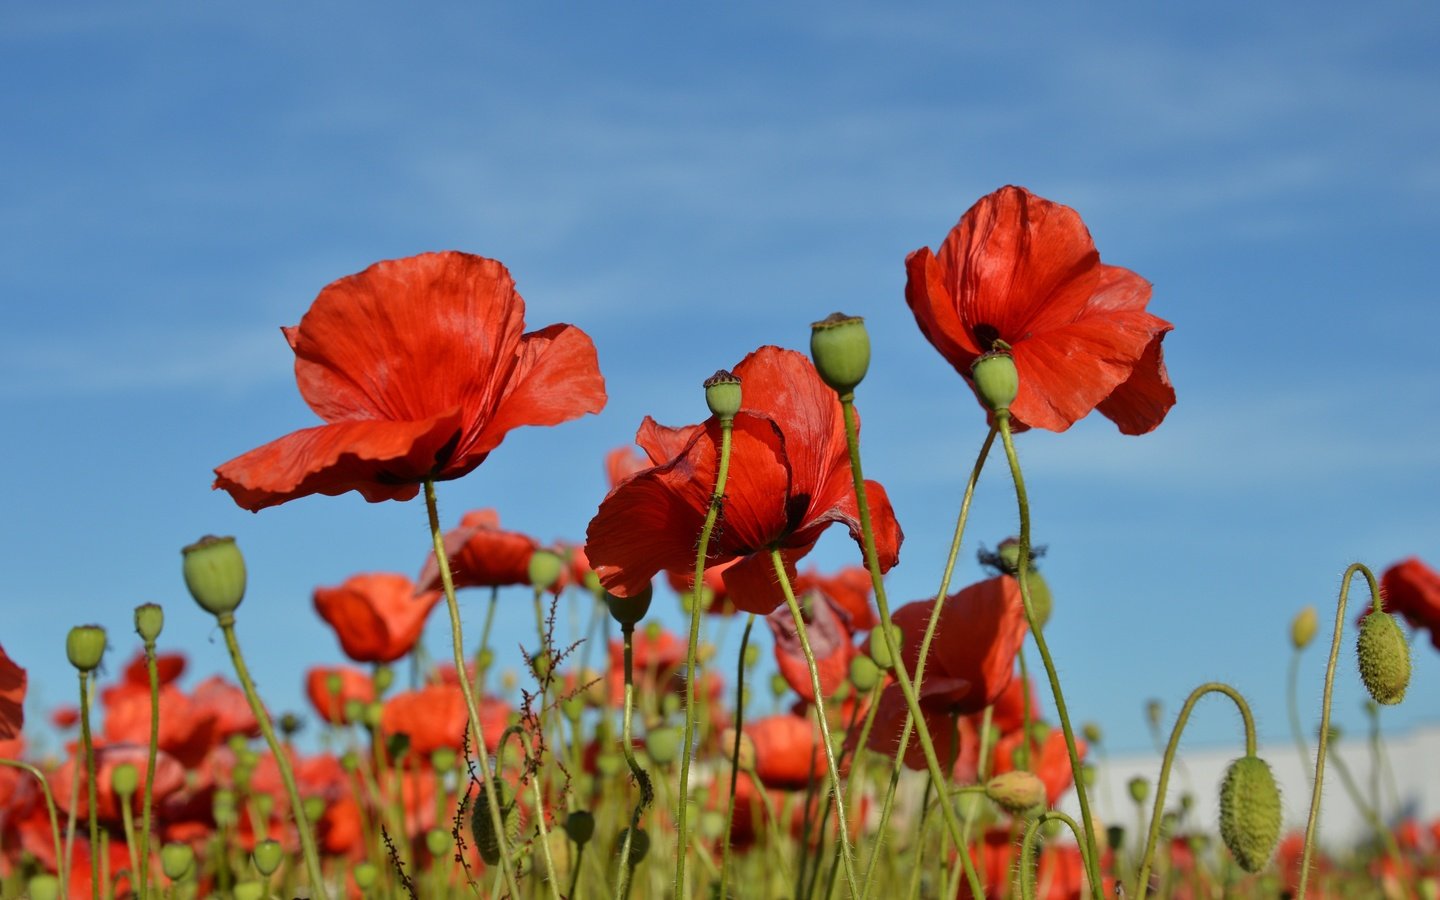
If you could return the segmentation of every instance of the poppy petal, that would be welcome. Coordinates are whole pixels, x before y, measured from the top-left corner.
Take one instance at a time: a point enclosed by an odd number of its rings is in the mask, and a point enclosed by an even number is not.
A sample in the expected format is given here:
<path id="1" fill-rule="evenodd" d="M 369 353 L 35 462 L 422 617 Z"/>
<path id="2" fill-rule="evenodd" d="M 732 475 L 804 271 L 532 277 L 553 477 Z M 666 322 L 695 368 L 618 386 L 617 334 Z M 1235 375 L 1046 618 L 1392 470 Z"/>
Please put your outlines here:
<path id="1" fill-rule="evenodd" d="M 768 550 L 754 553 L 742 558 L 724 573 L 727 596 L 737 609 L 745 612 L 766 615 L 786 605 L 786 598 L 775 571 L 773 560 Z M 780 548 L 780 555 L 787 577 L 793 586 L 797 576 L 795 563 L 813 548 L 813 542 L 804 546 Z"/>
<path id="2" fill-rule="evenodd" d="M 635 441 L 649 458 L 651 465 L 661 465 L 679 456 L 695 437 L 705 429 L 701 424 L 679 427 L 662 426 L 647 415 L 637 431 Z"/>
<path id="3" fill-rule="evenodd" d="M 0 646 L 0 740 L 9 740 L 19 736 L 23 725 L 23 702 L 27 688 L 27 673 L 7 655 L 4 649 Z"/>
<path id="4" fill-rule="evenodd" d="M 1148 433 L 1158 427 L 1176 402 L 1176 395 L 1163 360 L 1163 333 L 1155 337 L 1137 362 L 1129 378 L 1115 389 L 1108 398 L 1097 406 L 1098 411 L 1114 422 L 1124 434 L 1136 435 Z"/>
<path id="5" fill-rule="evenodd" d="M 954 295 L 946 285 L 944 275 L 939 262 L 929 248 L 925 247 L 911 253 L 906 258 L 907 281 L 905 293 L 907 302 L 923 335 L 961 374 L 968 377 L 971 365 L 982 351 L 960 318 Z"/>

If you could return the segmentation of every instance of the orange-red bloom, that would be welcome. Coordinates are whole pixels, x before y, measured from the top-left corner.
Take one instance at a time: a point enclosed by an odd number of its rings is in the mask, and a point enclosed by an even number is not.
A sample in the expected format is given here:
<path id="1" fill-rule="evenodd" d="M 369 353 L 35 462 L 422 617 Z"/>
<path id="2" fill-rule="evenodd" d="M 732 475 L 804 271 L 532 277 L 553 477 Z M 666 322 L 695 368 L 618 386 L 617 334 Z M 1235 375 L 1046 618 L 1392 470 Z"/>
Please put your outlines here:
<path id="1" fill-rule="evenodd" d="M 313 599 L 315 608 L 321 617 L 334 628 L 346 655 L 356 662 L 389 663 L 410 652 L 418 641 L 429 613 L 440 599 L 439 592 L 417 592 L 414 584 L 404 575 L 388 573 L 354 575 L 339 586 L 316 588 Z"/>
<path id="2" fill-rule="evenodd" d="M 873 589 L 869 571 L 862 566 L 847 566 L 831 575 L 825 575 L 813 567 L 799 574 L 793 587 L 797 596 L 810 591 L 817 591 L 831 601 L 845 615 L 847 628 L 853 632 L 873 629 L 878 620 L 870 602 Z"/>
<path id="3" fill-rule="evenodd" d="M 461 749 L 468 723 L 468 716 L 463 694 L 457 684 L 430 684 L 417 691 L 399 693 L 384 703 L 380 728 L 387 736 L 402 733 L 408 736 L 410 752 L 422 759 L 441 748 Z M 491 697 L 480 697 L 479 712 L 488 750 L 493 752 L 497 749 L 500 736 L 506 726 L 510 711 L 504 701 Z"/>
<path id="4" fill-rule="evenodd" d="M 525 425 L 554 425 L 603 408 L 606 398 L 593 344 L 585 332 L 566 324 L 524 334 L 524 304 L 507 269 L 497 261 L 458 252 L 443 252 L 381 262 L 325 287 L 298 326 L 283 331 L 296 355 L 296 380 L 306 402 L 327 424 L 292 433 L 217 467 L 215 487 L 227 490 L 238 505 L 253 511 L 312 494 L 338 495 L 355 489 L 371 502 L 414 498 L 422 481 L 457 479 L 477 467 L 513 428 Z"/>
<path id="5" fill-rule="evenodd" d="M 972 384 L 971 364 L 1002 341 L 1009 345 L 1019 376 L 1019 393 L 1009 409 L 1015 421 L 1026 425 L 1061 432 L 1096 408 L 1127 434 L 1144 434 L 1159 425 L 1176 400 L 1160 351 L 1162 339 L 1174 326 L 1146 311 L 1152 287 L 1146 280 L 1124 268 L 1102 264 L 1086 227 L 1073 209 L 1038 197 L 1023 188 L 1007 186 L 979 200 L 952 230 L 936 254 L 924 247 L 908 255 L 906 298 L 926 339 Z"/>
<path id="6" fill-rule="evenodd" d="M 779 549 L 788 577 L 795 579 L 795 562 L 808 553 L 831 522 L 844 523 L 859 543 L 860 529 L 839 399 L 801 353 L 765 346 L 746 357 L 733 371 L 742 383 L 742 409 L 734 419 L 729 474 L 719 520 L 709 543 L 708 565 L 737 560 L 723 575 L 730 601 L 741 610 L 765 615 L 785 602 L 771 561 L 771 549 Z M 587 532 L 586 553 L 607 590 L 626 597 L 648 586 L 657 571 L 693 572 L 697 537 L 702 529 L 715 482 L 721 437 L 719 421 L 713 416 L 703 424 L 678 429 L 664 428 L 647 417 L 636 438 L 655 466 L 627 477 L 602 503 Z M 868 490 L 881 569 L 887 570 L 897 562 L 902 535 L 882 486 L 869 481 Z"/>
<path id="7" fill-rule="evenodd" d="M 1388 613 L 1402 614 L 1413 627 L 1430 629 L 1432 643 L 1440 651 L 1440 574 L 1414 556 L 1385 570 L 1380 579 L 1383 606 Z"/>
<path id="8" fill-rule="evenodd" d="M 23 702 L 27 687 L 27 673 L 7 655 L 0 645 L 0 740 L 7 740 L 15 738 L 20 734 L 23 724 Z"/>
<path id="9" fill-rule="evenodd" d="M 810 782 L 822 780 L 828 771 L 821 738 L 812 718 L 782 714 L 763 718 L 744 724 L 744 732 L 752 740 L 756 773 L 766 787 L 785 789 L 802 789 Z"/>
<path id="10" fill-rule="evenodd" d="M 540 546 L 538 541 L 523 533 L 501 530 L 498 515 L 493 509 L 479 509 L 464 514 L 458 527 L 445 533 L 442 541 L 450 563 L 455 588 L 474 587 L 493 587 L 529 583 L 529 565 L 531 557 Z M 439 571 L 433 552 L 427 555 L 418 579 L 418 586 L 425 590 L 437 590 L 442 586 Z"/>
<path id="11" fill-rule="evenodd" d="M 364 704 L 372 703 L 375 698 L 374 686 L 371 677 L 363 671 L 347 666 L 331 667 L 317 667 L 310 669 L 306 678 L 306 693 L 310 702 L 322 719 L 332 724 L 343 724 L 345 720 L 344 710 L 348 702 L 352 700 Z M 338 679 L 338 691 L 331 692 L 332 678 Z"/>
<path id="12" fill-rule="evenodd" d="M 857 654 L 845 622 L 843 611 L 838 611 L 826 595 L 814 593 L 802 609 L 812 653 L 815 658 L 821 691 L 825 698 L 831 697 L 847 679 L 851 660 Z M 791 615 L 787 609 L 777 609 L 765 618 L 774 638 L 774 653 L 779 672 L 802 699 L 812 703 L 816 700 L 807 662 Z"/>

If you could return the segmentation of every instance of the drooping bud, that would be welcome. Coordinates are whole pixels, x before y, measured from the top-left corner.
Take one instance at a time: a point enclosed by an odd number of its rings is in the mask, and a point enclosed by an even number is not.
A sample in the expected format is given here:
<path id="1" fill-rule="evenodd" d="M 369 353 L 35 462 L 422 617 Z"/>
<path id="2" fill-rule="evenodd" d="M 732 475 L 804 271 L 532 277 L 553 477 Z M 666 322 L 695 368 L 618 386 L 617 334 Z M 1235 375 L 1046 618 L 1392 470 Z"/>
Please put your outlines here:
<path id="1" fill-rule="evenodd" d="M 637 866 L 646 856 L 650 847 L 650 840 L 648 834 L 642 829 L 627 829 L 621 831 L 618 839 L 617 848 L 623 848 L 627 834 L 629 834 L 630 848 L 628 863 L 631 867 Z"/>
<path id="2" fill-rule="evenodd" d="M 1361 624 L 1357 647 L 1360 675 L 1371 697 L 1381 705 L 1395 705 L 1403 700 L 1410 679 L 1411 665 L 1408 643 L 1394 617 L 1386 613 L 1372 612 Z"/>
<path id="3" fill-rule="evenodd" d="M 99 667 L 106 645 L 106 631 L 98 625 L 72 627 L 67 636 L 66 648 L 69 661 L 77 670 L 88 673 Z"/>
<path id="4" fill-rule="evenodd" d="M 243 557 L 233 537 L 219 537 L 208 535 L 183 549 L 183 575 L 191 595 L 202 608 L 218 617 L 234 611 L 243 599 L 246 586 L 246 570 Z"/>
<path id="5" fill-rule="evenodd" d="M 111 775 L 111 784 L 114 791 L 123 801 L 128 803 L 129 799 L 135 794 L 139 784 L 139 773 L 134 765 L 128 762 L 116 765 L 113 769 Z"/>
<path id="6" fill-rule="evenodd" d="M 996 351 L 984 354 L 977 358 L 970 368 L 977 395 L 985 406 L 994 412 L 1007 411 L 1018 394 L 1018 374 L 1013 358 L 1009 353 Z"/>
<path id="7" fill-rule="evenodd" d="M 836 312 L 820 321 L 812 323 L 811 354 L 815 368 L 824 382 L 842 396 L 852 393 L 867 373 L 871 353 L 868 335 L 863 318 Z"/>
<path id="8" fill-rule="evenodd" d="M 1265 867 L 1278 842 L 1282 821 L 1279 791 L 1269 766 L 1259 757 L 1247 755 L 1234 761 L 1226 772 L 1220 791 L 1220 831 L 1222 839 L 1244 871 L 1256 873 Z"/>
<path id="9" fill-rule="evenodd" d="M 145 643 L 153 644 L 163 629 L 164 619 L 163 608 L 157 604 L 147 603 L 136 607 L 134 613 L 135 630 Z"/>
<path id="10" fill-rule="evenodd" d="M 195 856 L 193 849 L 187 844 L 173 842 L 165 844 L 161 851 L 162 870 L 166 877 L 173 882 L 185 878 L 191 871 L 193 867 Z"/>
<path id="11" fill-rule="evenodd" d="M 471 817 L 471 829 L 473 838 L 482 858 L 488 866 L 498 865 L 501 845 L 500 837 L 495 830 L 490 807 L 490 794 L 482 789 L 476 798 Z M 510 797 L 505 782 L 497 777 L 493 777 L 492 782 L 500 813 L 499 817 L 506 833 L 506 844 L 512 844 L 518 836 L 519 820 L 514 801 Z"/>
<path id="12" fill-rule="evenodd" d="M 271 839 L 267 839 L 256 844 L 252 856 L 256 869 L 263 875 L 268 877 L 277 870 L 284 856 L 283 849 L 278 841 Z"/>
<path id="13" fill-rule="evenodd" d="M 629 597 L 620 597 L 608 592 L 605 593 L 605 600 L 611 616 L 622 625 L 633 626 L 643 619 L 649 609 L 653 593 L 651 585 L 646 585 L 642 590 Z"/>
<path id="14" fill-rule="evenodd" d="M 558 581 L 564 570 L 565 564 L 563 557 L 553 551 L 545 549 L 539 549 L 532 553 L 528 566 L 528 578 L 531 585 L 535 588 L 541 590 L 548 590 Z"/>
<path id="15" fill-rule="evenodd" d="M 866 692 L 872 690 L 880 679 L 880 669 L 869 656 L 857 655 L 851 661 L 849 672 L 850 681 L 859 692 Z"/>
<path id="16" fill-rule="evenodd" d="M 732 420 L 742 407 L 742 391 L 740 379 L 728 370 L 720 369 L 703 383 L 707 405 L 711 413 L 722 421 Z"/>
<path id="17" fill-rule="evenodd" d="M 1318 628 L 1318 614 L 1315 606 L 1311 605 L 1302 609 L 1292 620 L 1290 634 L 1293 647 L 1297 650 L 1302 650 L 1312 642 L 1316 635 Z"/>
<path id="18" fill-rule="evenodd" d="M 1047 801 L 1045 784 L 1033 773 L 1022 770 L 1011 770 L 990 779 L 985 786 L 985 792 L 991 801 L 1011 815 L 1021 815 Z"/>

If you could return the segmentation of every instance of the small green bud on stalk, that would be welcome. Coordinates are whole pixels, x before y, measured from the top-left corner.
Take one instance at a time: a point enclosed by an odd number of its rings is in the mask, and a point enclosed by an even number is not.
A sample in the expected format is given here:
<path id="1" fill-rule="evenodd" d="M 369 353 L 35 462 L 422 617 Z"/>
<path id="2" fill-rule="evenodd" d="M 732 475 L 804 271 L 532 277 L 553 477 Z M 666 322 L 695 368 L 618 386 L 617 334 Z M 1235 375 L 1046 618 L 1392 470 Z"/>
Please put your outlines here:
<path id="1" fill-rule="evenodd" d="M 27 883 L 28 894 L 31 900 L 55 900 L 59 894 L 59 881 L 56 876 L 47 873 L 33 876 Z"/>
<path id="2" fill-rule="evenodd" d="M 162 871 L 167 878 L 173 882 L 183 879 L 192 871 L 195 857 L 193 849 L 188 845 L 180 843 L 168 843 L 161 850 Z"/>
<path id="3" fill-rule="evenodd" d="M 1279 791 L 1269 766 L 1257 756 L 1245 756 L 1233 762 L 1227 771 L 1220 790 L 1220 831 L 1222 839 L 1240 866 L 1247 872 L 1256 873 L 1265 867 L 1278 842 L 1282 822 Z"/>
<path id="4" fill-rule="evenodd" d="M 745 654 L 744 663 L 745 669 L 752 669 L 759 663 L 761 650 L 757 644 L 747 644 Z"/>
<path id="5" fill-rule="evenodd" d="M 116 795 L 126 802 L 135 794 L 139 784 L 139 772 L 132 763 L 120 763 L 113 768 L 111 775 L 111 785 Z"/>
<path id="6" fill-rule="evenodd" d="M 541 590 L 548 590 L 558 582 L 564 570 L 564 559 L 558 554 L 548 549 L 540 549 L 531 554 L 528 566 L 528 578 L 531 585 L 535 588 Z"/>
<path id="7" fill-rule="evenodd" d="M 567 835 L 577 846 L 584 846 L 593 838 L 595 827 L 595 818 L 591 812 L 584 810 L 574 810 L 568 814 L 564 827 Z"/>
<path id="8" fill-rule="evenodd" d="M 365 711 L 365 706 L 359 699 L 349 699 L 343 704 L 342 711 L 342 717 L 346 723 L 353 723 L 361 721 Z"/>
<path id="9" fill-rule="evenodd" d="M 220 537 L 208 535 L 183 549 L 183 575 L 191 595 L 202 608 L 218 617 L 234 611 L 242 602 L 246 587 L 246 569 L 243 557 L 233 537 Z"/>
<path id="10" fill-rule="evenodd" d="M 717 810 L 704 810 L 699 817 L 699 831 L 706 840 L 718 840 L 724 832 L 725 820 L 725 815 Z"/>
<path id="11" fill-rule="evenodd" d="M 771 676 L 771 687 L 772 695 L 777 699 L 783 698 L 789 690 L 789 684 L 783 676 L 777 673 Z"/>
<path id="12" fill-rule="evenodd" d="M 869 656 L 857 655 L 851 661 L 849 672 L 850 681 L 859 692 L 867 692 L 872 690 L 879 681 L 881 674 L 879 668 Z"/>
<path id="13" fill-rule="evenodd" d="M 87 673 L 94 671 L 100 665 L 106 646 L 106 631 L 98 625 L 87 625 L 72 627 L 67 636 L 66 648 L 69 661 L 77 670 Z"/>
<path id="14" fill-rule="evenodd" d="M 378 881 L 380 869 L 373 863 L 367 861 L 356 865 L 352 871 L 352 876 L 356 884 L 362 891 L 366 891 L 375 886 Z"/>
<path id="15" fill-rule="evenodd" d="M 681 747 L 682 737 L 677 729 L 668 727 L 655 728 L 648 732 L 645 742 L 646 751 L 653 761 L 660 765 L 667 765 L 677 760 Z"/>
<path id="16" fill-rule="evenodd" d="M 867 373 L 871 354 L 870 342 L 863 318 L 836 312 L 820 321 L 812 323 L 811 356 L 816 369 L 822 380 L 842 397 L 852 393 Z"/>
<path id="17" fill-rule="evenodd" d="M 267 888 L 263 882 L 252 880 L 235 883 L 232 893 L 234 900 L 263 900 Z"/>
<path id="18" fill-rule="evenodd" d="M 1148 780 L 1140 776 L 1136 776 L 1129 780 L 1127 787 L 1132 800 L 1137 804 L 1144 804 L 1149 797 L 1150 789 L 1150 784 Z"/>
<path id="19" fill-rule="evenodd" d="M 280 717 L 279 724 L 282 732 L 287 740 L 291 738 L 301 730 L 302 726 L 302 720 L 295 713 L 287 712 Z"/>
<path id="20" fill-rule="evenodd" d="M 711 413 L 722 421 L 732 420 L 741 409 L 742 399 L 742 392 L 740 379 L 728 370 L 720 369 L 703 383 L 707 405 Z"/>
<path id="21" fill-rule="evenodd" d="M 318 822 L 324 815 L 326 808 L 326 803 L 323 797 L 316 796 L 311 796 L 302 799 L 302 808 L 309 822 Z"/>
<path id="22" fill-rule="evenodd" d="M 135 607 L 134 616 L 136 632 L 146 644 L 153 644 L 163 630 L 164 620 L 163 608 L 157 604 L 148 603 Z"/>
<path id="23" fill-rule="evenodd" d="M 1400 703 L 1403 699 L 1410 679 L 1411 665 L 1408 643 L 1394 617 L 1386 613 L 1372 612 L 1362 621 L 1357 646 L 1360 675 L 1370 695 L 1378 704 L 1391 705 Z"/>
<path id="24" fill-rule="evenodd" d="M 278 841 L 271 839 L 267 839 L 256 844 L 252 856 L 256 869 L 263 875 L 268 877 L 276 871 L 283 860 L 283 849 Z"/>
<path id="25" fill-rule="evenodd" d="M 1318 632 L 1318 614 L 1315 606 L 1311 605 L 1302 609 L 1292 620 L 1290 634 L 1293 647 L 1297 650 L 1302 650 L 1312 642 Z"/>
<path id="26" fill-rule="evenodd" d="M 1161 723 L 1163 708 L 1162 702 L 1158 699 L 1151 699 L 1146 702 L 1145 711 L 1146 717 L 1152 727 L 1158 728 Z"/>
<path id="27" fill-rule="evenodd" d="M 889 670 L 895 665 L 884 637 L 878 633 L 880 626 L 875 630 L 871 634 L 869 655 L 878 667 L 883 670 Z M 891 642 L 898 652 L 903 648 L 903 633 L 900 627 L 892 623 L 888 631 L 891 638 Z"/>
<path id="28" fill-rule="evenodd" d="M 377 696 L 381 696 L 393 685 L 394 679 L 394 671 L 392 667 L 383 664 L 376 667 L 372 676 L 372 684 Z"/>
<path id="29" fill-rule="evenodd" d="M 449 747 L 439 747 L 431 753 L 431 764 L 437 772 L 447 772 L 455 767 L 458 757 L 456 750 Z"/>
<path id="30" fill-rule="evenodd" d="M 653 594 L 653 589 L 648 585 L 631 597 L 621 597 L 606 591 L 605 596 L 607 607 L 612 617 L 622 625 L 634 626 L 644 618 L 649 609 Z"/>
<path id="31" fill-rule="evenodd" d="M 1103 742 L 1103 732 L 1100 725 L 1095 722 L 1087 722 L 1082 727 L 1082 735 L 1089 744 L 1099 744 Z"/>
<path id="32" fill-rule="evenodd" d="M 376 701 L 364 705 L 363 718 L 364 723 L 368 728 L 375 729 L 379 727 L 383 714 L 383 706 L 380 702 Z"/>
<path id="33" fill-rule="evenodd" d="M 438 859 L 448 854 L 452 845 L 452 838 L 449 832 L 439 828 L 432 828 L 426 834 L 426 848 L 431 856 Z"/>
<path id="34" fill-rule="evenodd" d="M 1029 592 L 1031 609 L 1034 619 L 1034 623 L 1037 628 L 1043 629 L 1051 616 L 1053 608 L 1053 597 L 1047 582 L 1038 570 L 1032 567 L 1027 570 L 1026 582 Z"/>
<path id="35" fill-rule="evenodd" d="M 971 372 L 977 394 L 985 406 L 995 412 L 1007 411 L 1018 394 L 1018 373 L 1013 358 L 1009 353 L 997 351 L 981 355 L 972 365 Z"/>
<path id="36" fill-rule="evenodd" d="M 1044 783 L 1034 774 L 1023 770 L 1013 770 L 991 778 L 985 785 L 985 792 L 992 802 L 1011 815 L 1022 815 L 1046 802 L 1046 791 Z"/>

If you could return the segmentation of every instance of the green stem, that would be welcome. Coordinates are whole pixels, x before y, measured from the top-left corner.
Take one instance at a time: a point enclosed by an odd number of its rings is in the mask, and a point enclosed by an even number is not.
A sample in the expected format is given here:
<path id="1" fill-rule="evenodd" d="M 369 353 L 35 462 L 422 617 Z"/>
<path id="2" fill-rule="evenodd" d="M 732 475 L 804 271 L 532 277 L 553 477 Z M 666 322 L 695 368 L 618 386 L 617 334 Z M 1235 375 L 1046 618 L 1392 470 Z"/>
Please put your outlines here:
<path id="1" fill-rule="evenodd" d="M 632 813 L 630 824 L 625 833 L 620 856 L 620 872 L 616 893 L 617 900 L 623 900 L 628 896 L 629 886 L 634 867 L 630 862 L 632 837 L 644 811 L 654 801 L 654 792 L 649 775 L 640 765 L 634 753 L 632 737 L 632 717 L 634 702 L 633 653 L 634 623 L 622 623 L 624 680 L 624 702 L 622 724 L 622 751 L 633 776 L 640 788 L 641 796 Z"/>
<path id="2" fill-rule="evenodd" d="M 930 775 L 940 784 L 948 783 L 942 770 L 932 741 L 924 724 L 917 693 L 892 634 L 893 622 L 880 568 L 859 452 L 858 429 L 853 402 L 853 392 L 840 396 L 856 500 L 861 525 L 863 549 L 883 627 L 878 630 L 894 664 L 894 671 L 918 735 Z M 946 827 L 955 843 L 959 845 L 960 827 L 948 798 L 940 806 Z M 984 896 L 972 866 L 967 861 L 966 872 L 974 896 Z M 898 771 L 903 756 L 897 755 L 895 762 Z"/>
<path id="3" fill-rule="evenodd" d="M 92 866 L 91 886 L 92 890 L 92 900 L 99 900 L 99 880 L 94 877 L 93 866 L 100 853 L 98 830 L 97 783 L 96 763 L 89 719 L 89 708 L 88 671 L 80 670 L 79 675 L 80 707 L 80 721 L 83 752 L 87 775 L 87 815 Z"/>
<path id="4" fill-rule="evenodd" d="M 481 780 L 498 845 L 501 873 L 512 898 L 521 897 L 509 859 L 509 852 L 498 799 L 491 775 L 487 746 L 472 684 L 466 670 L 462 628 L 451 570 L 440 527 L 437 503 L 433 479 L 427 478 L 424 483 L 424 490 L 433 546 L 451 624 L 453 657 L 457 668 L 457 676 L 466 705 Z"/>
<path id="5" fill-rule="evenodd" d="M 734 722 L 735 735 L 730 759 L 731 770 L 724 831 L 722 835 L 723 843 L 720 877 L 719 897 L 723 900 L 727 897 L 727 891 L 731 844 L 730 838 L 733 821 L 739 773 L 739 756 L 743 731 L 745 659 L 750 637 L 755 620 L 755 613 L 747 615 L 746 624 L 742 635 L 738 657 Z"/>
<path id="6" fill-rule="evenodd" d="M 312 894 L 322 900 L 327 900 L 328 894 L 324 885 L 320 859 L 296 783 L 290 761 L 276 737 L 268 714 L 259 698 L 245 662 L 235 633 L 233 612 L 226 612 L 217 616 L 217 623 L 220 627 L 234 667 L 251 709 L 277 765 L 291 806 L 291 813 L 295 821 L 312 887 Z"/>
<path id="7" fill-rule="evenodd" d="M 816 718 L 819 724 L 837 816 L 842 865 L 852 898 L 860 896 L 854 869 L 853 850 L 850 845 L 847 817 L 838 768 L 834 754 L 825 706 L 825 697 L 820 683 L 817 665 L 810 644 L 801 609 L 796 601 L 778 546 L 770 549 L 771 560 L 791 614 L 808 668 L 815 701 Z"/>
<path id="8" fill-rule="evenodd" d="M 1366 803 L 1358 784 L 1340 754 L 1334 754 L 1332 760 L 1344 787 L 1352 802 L 1365 821 L 1376 832 L 1376 836 L 1390 858 L 1397 874 L 1403 878 L 1407 869 L 1398 845 L 1393 835 L 1383 824 L 1377 810 Z"/>
<path id="9" fill-rule="evenodd" d="M 138 886 L 140 878 L 139 869 L 139 858 L 137 852 L 137 841 L 135 840 L 133 812 L 131 808 L 131 802 L 133 795 L 118 796 L 121 803 L 122 825 L 126 840 L 126 846 L 130 861 L 132 874 L 132 881 Z M 143 893 L 136 896 L 143 897 Z"/>
<path id="10" fill-rule="evenodd" d="M 1349 566 L 1342 577 L 1330 654 L 1325 678 L 1311 801 L 1309 809 L 1296 900 L 1304 900 L 1306 893 L 1323 786 L 1323 779 L 1329 736 L 1334 677 L 1337 664 L 1350 586 L 1356 573 L 1364 574 L 1371 592 L 1372 613 L 1384 615 L 1378 583 L 1369 568 L 1359 562 Z"/>
<path id="11" fill-rule="evenodd" d="M 679 900 L 684 900 L 688 895 L 685 873 L 688 841 L 688 792 L 691 754 L 695 728 L 695 685 L 699 677 L 696 664 L 698 649 L 704 571 L 711 536 L 721 508 L 728 472 L 732 440 L 733 416 L 719 418 L 721 440 L 715 485 L 698 542 L 693 578 L 686 669 L 685 723 L 682 743 L 677 822 L 679 852 L 676 856 L 674 895 Z"/>
<path id="12" fill-rule="evenodd" d="M 1013 440 L 1011 420 L 1008 410 L 995 413 L 1015 487 L 1020 523 L 1017 574 L 1024 609 L 1031 633 L 1046 669 L 1066 745 L 1079 807 L 1084 828 L 1084 839 L 1081 843 L 1091 895 L 1095 900 L 1102 900 L 1102 887 L 1098 865 L 1098 850 L 1095 844 L 1093 823 L 1087 792 L 1081 773 L 1081 765 L 1074 733 L 1056 669 L 1042 630 L 1037 625 L 1031 600 L 1028 575 L 1030 565 L 1031 527 L 1028 497 Z"/>
<path id="13" fill-rule="evenodd" d="M 1196 687 L 1187 698 L 1174 725 L 1162 762 L 1146 844 L 1134 891 L 1138 900 L 1144 900 L 1148 892 L 1148 878 L 1160 831 L 1163 810 L 1171 768 L 1174 762 L 1181 735 L 1194 706 L 1199 699 L 1209 693 L 1222 693 L 1234 702 L 1241 713 L 1245 735 L 1245 756 L 1254 756 L 1256 752 L 1256 738 L 1253 718 L 1248 705 L 1240 693 L 1225 683 L 1211 682 Z"/>
<path id="14" fill-rule="evenodd" d="M 1021 846 L 1021 857 L 1018 874 L 1022 900 L 1035 900 L 1035 838 L 1040 828 L 1048 821 L 1055 820 L 1064 822 L 1071 830 L 1080 846 L 1085 847 L 1078 824 L 1068 815 L 1058 810 L 1049 810 L 1034 818 L 1027 826 Z"/>
<path id="15" fill-rule="evenodd" d="M 1310 756 L 1304 735 L 1299 712 L 1297 695 L 1298 671 L 1303 648 L 1296 647 L 1292 653 L 1287 672 L 1287 703 L 1291 732 L 1301 759 L 1301 772 L 1308 772 Z"/>
<path id="16" fill-rule="evenodd" d="M 143 899 L 146 895 L 150 866 L 150 854 L 151 820 L 153 801 L 153 785 L 156 769 L 160 714 L 158 665 L 154 640 L 147 640 L 144 645 L 150 694 L 150 738 L 147 750 L 146 772 L 142 810 L 142 828 L 140 840 L 140 870 L 138 874 L 139 896 Z"/>
<path id="17" fill-rule="evenodd" d="M 29 773 L 38 781 L 46 803 L 56 855 L 56 868 L 61 869 L 63 854 L 57 811 L 49 784 L 44 775 L 38 768 L 22 761 L 0 758 L 0 765 L 20 769 Z M 60 897 L 64 900 L 68 894 L 68 866 L 58 873 Z M 72 810 L 74 805 L 72 800 Z"/>

